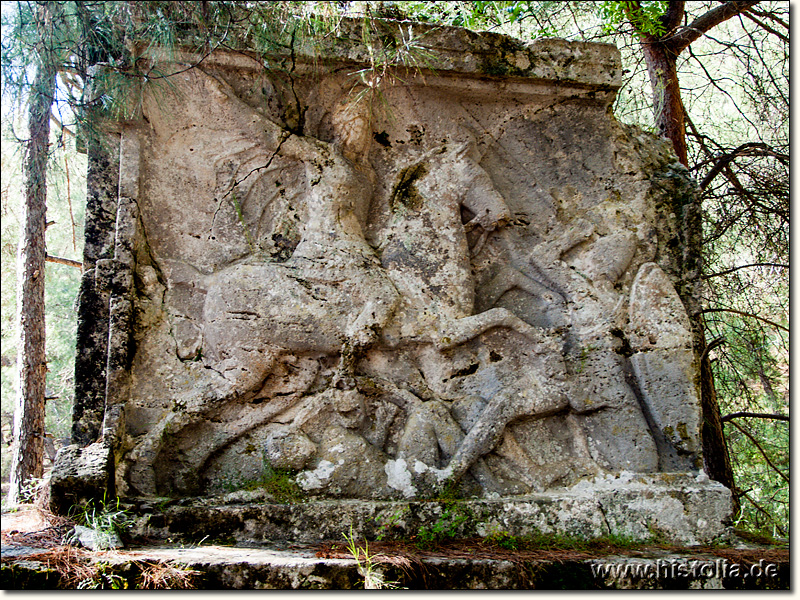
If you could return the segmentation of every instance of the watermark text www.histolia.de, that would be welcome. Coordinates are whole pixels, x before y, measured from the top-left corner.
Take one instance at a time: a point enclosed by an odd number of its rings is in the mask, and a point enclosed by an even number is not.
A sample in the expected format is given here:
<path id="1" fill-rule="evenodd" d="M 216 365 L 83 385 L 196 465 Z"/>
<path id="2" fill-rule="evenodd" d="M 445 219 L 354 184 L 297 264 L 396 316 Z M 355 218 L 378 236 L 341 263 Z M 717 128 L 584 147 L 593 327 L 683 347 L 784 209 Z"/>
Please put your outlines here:
<path id="1" fill-rule="evenodd" d="M 684 578 L 697 579 L 736 579 L 777 578 L 778 572 L 778 564 L 761 559 L 758 563 L 749 564 L 732 562 L 726 559 L 708 560 L 695 560 L 674 558 L 645 561 L 635 561 L 596 563 L 591 564 L 593 576 L 602 578 L 647 579 L 663 580 Z"/>

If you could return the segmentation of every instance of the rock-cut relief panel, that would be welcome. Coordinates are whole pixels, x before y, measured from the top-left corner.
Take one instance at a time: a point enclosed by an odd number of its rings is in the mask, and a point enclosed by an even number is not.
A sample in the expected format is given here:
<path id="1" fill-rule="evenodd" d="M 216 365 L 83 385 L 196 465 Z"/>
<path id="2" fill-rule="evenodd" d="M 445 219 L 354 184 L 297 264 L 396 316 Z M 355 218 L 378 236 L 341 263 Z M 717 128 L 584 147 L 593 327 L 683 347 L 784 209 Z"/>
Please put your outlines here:
<path id="1" fill-rule="evenodd" d="M 629 143 L 603 107 L 494 104 L 483 105 L 427 89 L 388 91 L 393 114 L 386 117 L 353 100 L 343 82 L 308 83 L 307 97 L 315 99 L 302 132 L 282 121 L 280 108 L 244 100 L 222 73 L 194 69 L 185 75 L 171 106 L 144 103 L 148 126 L 141 217 L 161 293 L 138 336 L 122 479 L 130 493 L 189 495 L 237 490 L 285 468 L 307 494 L 370 498 L 426 497 L 454 483 L 466 494 L 517 494 L 570 483 L 606 471 L 688 470 L 697 461 L 697 419 L 688 324 L 672 284 L 654 260 L 652 216 L 645 177 L 621 176 L 618 146 Z M 559 127 L 598 129 L 589 140 L 559 133 Z"/>

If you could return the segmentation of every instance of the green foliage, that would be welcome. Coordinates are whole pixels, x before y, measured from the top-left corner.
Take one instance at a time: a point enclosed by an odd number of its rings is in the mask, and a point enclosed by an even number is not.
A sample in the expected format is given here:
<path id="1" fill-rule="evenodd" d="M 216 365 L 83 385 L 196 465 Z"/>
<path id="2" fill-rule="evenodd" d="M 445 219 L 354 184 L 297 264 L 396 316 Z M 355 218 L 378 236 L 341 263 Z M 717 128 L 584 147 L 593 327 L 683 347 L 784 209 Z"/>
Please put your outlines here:
<path id="1" fill-rule="evenodd" d="M 448 503 L 452 503 L 463 498 L 459 481 L 451 479 L 446 479 L 437 490 L 432 499 L 439 502 Z"/>
<path id="2" fill-rule="evenodd" d="M 495 530 L 486 537 L 486 541 L 491 544 L 507 550 L 518 550 L 520 546 L 521 541 L 518 537 L 514 536 L 503 530 Z"/>
<path id="3" fill-rule="evenodd" d="M 475 518 L 471 510 L 462 504 L 453 502 L 445 504 L 441 515 L 430 527 L 426 525 L 421 526 L 418 531 L 414 541 L 421 548 L 429 547 L 435 544 L 450 540 L 455 539 L 461 534 L 462 526 L 469 521 Z"/>
<path id="4" fill-rule="evenodd" d="M 488 2 L 425 2 L 413 1 L 411 2 L 400 2 L 396 3 L 399 8 L 407 13 L 410 18 L 423 22 L 431 22 L 474 29 L 486 26 L 491 10 L 489 6 L 496 3 Z"/>
<path id="5" fill-rule="evenodd" d="M 709 280 L 709 305 L 719 311 L 705 315 L 710 339 L 724 339 L 724 343 L 711 353 L 719 404 L 723 415 L 740 412 L 762 413 L 789 416 L 789 332 L 779 327 L 789 328 L 789 309 L 788 270 L 767 265 L 735 271 Z M 741 507 L 737 520 L 738 526 L 763 535 L 789 537 L 789 422 L 769 419 L 738 418 L 725 422 L 724 427 Z M 766 240 L 748 240 L 747 248 L 740 248 L 742 241 L 752 236 L 735 225 L 729 235 L 720 238 L 714 254 L 709 255 L 711 272 L 724 272 L 733 266 L 743 264 L 788 262 L 788 239 L 782 257 L 766 246 Z M 763 231 L 774 242 L 782 233 L 779 227 L 777 232 Z"/>
<path id="6" fill-rule="evenodd" d="M 658 536 L 653 536 L 647 540 L 639 540 L 616 534 L 594 538 L 586 538 L 561 534 L 546 534 L 538 531 L 524 536 L 514 536 L 503 530 L 497 528 L 486 537 L 486 542 L 508 550 L 568 550 L 589 552 L 603 549 L 628 550 L 640 549 L 647 545 L 659 542 Z"/>
<path id="7" fill-rule="evenodd" d="M 16 350 L 16 286 L 12 282 L 16 282 L 16 258 L 20 213 L 19 191 L 21 187 L 21 153 L 14 145 L 9 131 L 4 126 L 2 149 L 2 188 L 0 224 L 2 228 L 2 245 L 0 249 L 2 286 L 0 286 L 0 294 L 2 298 L 2 307 L 0 322 L 2 357 L 2 367 L 0 367 L 1 402 L 0 407 L 3 442 L 2 447 L 2 473 L 9 473 L 11 456 L 8 445 L 12 438 L 15 390 Z"/>
<path id="8" fill-rule="evenodd" d="M 400 39 L 396 38 L 394 31 L 388 32 L 385 26 L 374 12 L 368 10 L 362 17 L 362 42 L 369 52 L 370 66 L 353 72 L 354 83 L 351 93 L 351 101 L 355 104 L 366 102 L 369 110 L 370 119 L 375 113 L 380 113 L 392 120 L 392 115 L 383 92 L 384 87 L 405 82 L 400 74 L 408 70 L 422 76 L 424 69 L 432 69 L 432 55 L 424 46 L 424 34 L 415 34 L 413 23 L 401 23 L 399 27 Z"/>
<path id="9" fill-rule="evenodd" d="M 553 23 L 548 23 L 548 17 L 566 7 L 571 10 L 583 12 L 590 3 L 565 2 L 561 1 L 526 1 L 431 2 L 397 2 L 396 4 L 408 13 L 409 17 L 417 20 L 467 28 L 478 31 L 492 30 L 497 29 L 520 36 L 534 38 L 559 36 L 561 29 Z"/>
<path id="10" fill-rule="evenodd" d="M 102 562 L 97 564 L 91 577 L 84 579 L 77 584 L 77 589 L 82 590 L 111 589 L 115 590 L 128 589 L 128 582 L 126 578 L 113 572 L 111 565 Z"/>
<path id="11" fill-rule="evenodd" d="M 3 112 L 7 110 L 7 102 L 10 107 L 19 108 L 25 103 L 32 90 L 32 75 L 36 72 L 32 68 L 40 63 L 42 57 L 56 65 L 66 64 L 70 59 L 70 24 L 63 11 L 67 2 L 52 3 L 55 17 L 45 22 L 35 2 L 10 2 L 3 5 L 2 17 L 2 80 Z"/>
<path id="12" fill-rule="evenodd" d="M 386 520 L 382 520 L 375 519 L 378 523 L 378 530 L 376 534 L 376 541 L 382 541 L 389 538 L 394 528 L 398 526 L 402 518 L 403 518 L 411 511 L 407 505 L 393 512 Z"/>
<path id="13" fill-rule="evenodd" d="M 49 481 L 45 478 L 31 478 L 21 486 L 18 497 L 20 504 L 36 504 L 42 497 L 46 490 Z"/>
<path id="14" fill-rule="evenodd" d="M 250 491 L 258 489 L 264 489 L 277 503 L 294 503 L 306 501 L 306 496 L 296 481 L 296 473 L 289 469 L 281 469 L 275 468 L 267 464 L 264 469 L 260 477 L 245 482 L 238 488 Z"/>
<path id="15" fill-rule="evenodd" d="M 114 503 L 107 502 L 105 498 L 97 505 L 93 500 L 89 500 L 86 504 L 72 507 L 69 512 L 70 517 L 77 522 L 96 531 L 95 543 L 95 549 L 99 550 L 113 548 L 112 542 L 114 538 L 123 534 L 125 530 L 133 526 L 133 517 L 122 507 L 118 498 Z"/>
<path id="16" fill-rule="evenodd" d="M 77 319 L 77 297 L 81 279 L 81 269 L 54 263 L 48 263 L 46 269 L 46 288 L 47 358 L 48 362 L 47 385 L 50 397 L 46 409 L 46 432 L 57 441 L 69 436 L 74 395 L 74 362 Z M 75 139 L 57 139 L 56 148 L 52 155 L 48 176 L 48 192 L 49 198 L 48 221 L 52 223 L 47 229 L 47 246 L 49 254 L 80 261 L 82 257 L 86 178 L 86 156 L 75 152 Z"/>
<path id="17" fill-rule="evenodd" d="M 660 0 L 656 1 L 632 2 L 628 1 L 606 1 L 599 3 L 599 14 L 605 23 L 604 30 L 608 33 L 612 32 L 623 23 L 630 22 L 639 33 L 658 37 L 666 33 L 660 19 L 666 13 L 668 2 Z"/>
<path id="18" fill-rule="evenodd" d="M 765 536 L 789 538 L 789 495 L 788 476 L 790 468 L 789 441 L 789 423 L 756 419 L 748 419 L 725 423 L 726 436 L 733 461 L 741 509 L 736 521 L 736 525 Z M 767 463 L 767 458 L 773 465 Z"/>
<path id="19" fill-rule="evenodd" d="M 582 2 L 546 1 L 524 1 L 426 2 L 400 2 L 396 3 L 412 17 L 421 21 L 434 22 L 477 30 L 506 29 L 512 25 L 519 25 L 514 33 L 536 38 L 541 37 L 557 37 L 574 33 L 574 28 L 582 26 L 589 28 L 595 25 L 591 17 L 596 16 L 602 21 L 601 29 L 606 35 L 617 31 L 622 24 L 628 22 L 632 23 L 637 31 L 657 36 L 664 32 L 660 19 L 666 11 L 668 4 L 665 0 L 636 2 L 623 1 Z M 580 24 L 575 18 L 581 18 Z"/>
<path id="20" fill-rule="evenodd" d="M 2 316 L 0 323 L 2 338 L 2 367 L 0 371 L 2 425 L 3 429 L 2 464 L 3 473 L 8 474 L 10 466 L 10 443 L 14 410 L 17 330 L 16 317 L 16 286 L 10 283 L 16 280 L 16 257 L 20 228 L 22 188 L 22 151 L 10 129 L 11 123 L 3 122 L 2 167 L 3 174 L 1 206 L 2 242 L 0 249 L 0 263 L 2 267 Z M 63 439 L 69 436 L 74 392 L 74 361 L 77 314 L 76 300 L 82 271 L 74 267 L 48 262 L 46 266 L 46 309 L 47 395 L 45 431 L 57 451 Z M 46 242 L 48 254 L 79 261 L 82 257 L 86 182 L 86 157 L 76 151 L 75 138 L 55 128 L 51 135 L 51 151 L 48 174 L 48 202 Z"/>
<path id="21" fill-rule="evenodd" d="M 347 549 L 353 557 L 357 564 L 357 569 L 363 580 L 364 589 L 398 589 L 398 582 L 387 580 L 383 574 L 377 567 L 376 559 L 381 555 L 374 555 L 370 553 L 368 541 L 364 539 L 364 544 L 362 547 L 356 538 L 351 524 L 349 534 L 342 534 L 345 540 Z"/>

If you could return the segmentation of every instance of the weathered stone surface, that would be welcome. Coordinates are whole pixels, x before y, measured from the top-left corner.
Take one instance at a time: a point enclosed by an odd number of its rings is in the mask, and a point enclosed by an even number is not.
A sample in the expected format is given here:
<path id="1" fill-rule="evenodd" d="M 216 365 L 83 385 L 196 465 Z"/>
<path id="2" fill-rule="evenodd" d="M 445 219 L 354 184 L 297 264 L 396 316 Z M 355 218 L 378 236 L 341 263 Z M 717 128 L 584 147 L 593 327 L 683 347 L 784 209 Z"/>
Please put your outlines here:
<path id="1" fill-rule="evenodd" d="M 646 486 L 601 492 L 618 504 L 603 509 L 588 491 L 621 474 L 693 473 L 702 466 L 697 371 L 687 316 L 674 287 L 675 216 L 665 212 L 665 193 L 692 193 L 693 185 L 663 141 L 616 122 L 609 110 L 620 81 L 619 53 L 611 46 L 548 40 L 527 44 L 501 36 L 443 28 L 413 28 L 436 69 L 424 72 L 396 66 L 401 78 L 385 78 L 377 99 L 350 74 L 369 63 L 359 24 L 349 21 L 314 55 L 308 46 L 278 58 L 293 68 L 268 70 L 244 54 L 215 51 L 192 70 L 165 63 L 156 67 L 173 74 L 169 88 L 145 90 L 139 119 L 120 124 L 119 186 L 112 255 L 96 256 L 92 302 L 101 305 L 107 333 L 103 438 L 112 449 L 117 490 L 124 496 L 202 496 L 245 490 L 273 476 L 286 477 L 306 498 L 421 500 L 448 490 L 464 497 L 503 498 L 577 486 L 570 508 L 522 510 L 520 521 L 551 531 L 626 529 L 639 537 L 644 523 L 706 538 L 722 526 L 726 503 L 709 484 L 679 499 L 662 492 L 665 508 L 651 505 Z M 385 23 L 376 45 L 411 34 L 406 24 Z M 695 495 L 710 502 L 707 524 L 688 507 Z M 597 515 L 619 520 L 613 528 Z"/>
<path id="2" fill-rule="evenodd" d="M 89 499 L 97 503 L 114 496 L 114 465 L 110 447 L 98 441 L 83 448 L 77 445 L 69 445 L 60 449 L 56 455 L 50 478 L 50 501 L 52 510 L 57 513 L 67 513 L 69 509 Z"/>
<path id="3" fill-rule="evenodd" d="M 516 536 L 557 534 L 583 539 L 613 536 L 641 541 L 657 538 L 690 545 L 725 541 L 730 535 L 724 523 L 730 513 L 730 491 L 703 475 L 673 474 L 648 475 L 624 473 L 584 481 L 570 488 L 556 488 L 540 493 L 505 498 L 460 500 L 447 502 L 427 501 L 314 500 L 285 504 L 279 503 L 264 489 L 193 500 L 135 500 L 128 509 L 140 516 L 133 532 L 162 539 L 180 536 L 187 540 L 208 538 L 240 542 L 290 539 L 303 542 L 337 541 L 349 533 L 368 539 L 414 539 L 421 529 L 437 526 L 454 538 L 485 537 L 501 531 Z"/>
<path id="4" fill-rule="evenodd" d="M 103 531 L 80 525 L 76 525 L 74 529 L 74 535 L 80 545 L 88 549 L 97 551 L 118 549 L 125 546 L 117 533 L 110 531 Z"/>
<path id="5" fill-rule="evenodd" d="M 108 293 L 103 291 L 101 286 L 96 284 L 96 261 L 113 258 L 117 192 L 119 177 L 119 136 L 115 134 L 107 134 L 100 136 L 90 136 L 88 150 L 87 197 L 84 236 L 83 274 L 79 293 L 75 367 L 75 396 L 73 408 L 72 442 L 82 445 L 87 445 L 97 440 L 100 433 L 105 405 L 106 371 L 108 331 Z"/>
<path id="6" fill-rule="evenodd" d="M 648 412 L 669 443 L 682 455 L 697 456 L 700 449 L 701 409 L 694 382 L 697 369 L 693 352 L 691 328 L 683 305 L 666 275 L 655 263 L 642 265 L 632 287 L 629 319 L 633 354 L 630 358 Z"/>
<path id="7" fill-rule="evenodd" d="M 446 553 L 422 556 L 409 565 L 396 566 L 398 557 L 392 555 L 376 556 L 372 553 L 374 574 L 402 589 L 448 590 L 461 589 L 525 589 L 548 590 L 625 589 L 732 589 L 769 590 L 789 589 L 790 567 L 787 550 L 783 557 L 752 563 L 744 558 L 749 552 L 741 552 L 742 558 L 723 558 L 709 554 L 681 554 L 650 550 L 633 552 L 634 556 L 612 556 L 590 559 L 576 557 L 574 551 L 546 558 L 522 558 L 515 553 L 493 552 L 494 556 L 457 558 Z M 104 564 L 103 572 L 114 575 L 133 589 L 139 581 L 142 565 L 192 569 L 200 573 L 192 580 L 198 589 L 364 589 L 364 562 L 359 563 L 345 553 L 338 553 L 341 557 L 319 557 L 319 547 L 297 544 L 274 544 L 264 547 L 227 547 L 205 544 L 198 547 L 177 547 L 163 546 L 99 554 L 92 562 Z M 15 561 L 3 561 L 0 582 L 5 589 L 54 589 L 66 586 L 63 578 L 41 561 L 20 559 Z M 3 545 L 3 559 L 12 557 L 15 550 Z"/>

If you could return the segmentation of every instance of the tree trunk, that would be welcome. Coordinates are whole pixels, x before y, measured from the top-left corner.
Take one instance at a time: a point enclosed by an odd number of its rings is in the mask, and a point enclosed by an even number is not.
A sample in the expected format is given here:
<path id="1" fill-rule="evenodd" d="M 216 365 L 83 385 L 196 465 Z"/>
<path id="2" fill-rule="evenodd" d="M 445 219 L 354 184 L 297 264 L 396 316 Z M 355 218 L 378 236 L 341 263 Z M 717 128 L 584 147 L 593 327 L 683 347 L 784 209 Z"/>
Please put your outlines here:
<path id="1" fill-rule="evenodd" d="M 648 71 L 652 90 L 656 131 L 660 136 L 665 137 L 671 141 L 679 160 L 683 165 L 688 167 L 688 160 L 686 140 L 685 115 L 681 97 L 680 86 L 677 71 L 677 56 L 661 42 L 649 35 L 642 43 L 642 47 Z"/>
<path id="2" fill-rule="evenodd" d="M 10 478 L 9 504 L 13 505 L 19 503 L 21 491 L 33 479 L 42 477 L 43 473 L 46 374 L 47 370 L 45 347 L 45 282 L 46 176 L 49 144 L 50 114 L 56 86 L 56 68 L 44 49 L 39 51 L 40 61 L 31 92 L 29 115 L 29 139 L 27 143 L 25 166 L 25 194 L 23 210 L 24 231 L 19 244 L 17 264 L 17 313 L 19 332 L 18 363 L 18 378 L 16 396 L 13 449 Z M 52 23 L 52 8 L 49 3 L 42 3 L 37 14 L 41 40 Z"/>
<path id="3" fill-rule="evenodd" d="M 729 452 L 726 442 L 716 392 L 711 364 L 705 345 L 706 341 L 704 334 L 699 342 L 703 345 L 703 354 L 701 360 L 701 400 L 703 417 L 702 434 L 702 441 L 705 471 L 710 478 L 723 484 L 733 492 L 735 509 L 738 513 L 738 501 Z M 703 331 L 702 324 L 699 331 Z"/>
<path id="4" fill-rule="evenodd" d="M 735 495 L 736 487 L 718 404 L 713 371 L 710 359 L 701 296 L 699 289 L 704 271 L 702 195 L 695 189 L 691 195 L 676 194 L 672 199 L 672 210 L 680 218 L 682 243 L 680 247 L 678 261 L 681 282 L 679 294 L 687 310 L 692 328 L 695 354 L 698 358 L 700 367 L 699 384 L 702 418 L 701 436 L 705 471 L 710 478 L 723 484 L 734 493 L 734 510 L 738 513 L 738 501 Z"/>

